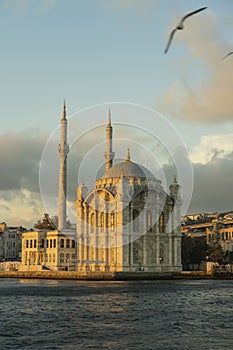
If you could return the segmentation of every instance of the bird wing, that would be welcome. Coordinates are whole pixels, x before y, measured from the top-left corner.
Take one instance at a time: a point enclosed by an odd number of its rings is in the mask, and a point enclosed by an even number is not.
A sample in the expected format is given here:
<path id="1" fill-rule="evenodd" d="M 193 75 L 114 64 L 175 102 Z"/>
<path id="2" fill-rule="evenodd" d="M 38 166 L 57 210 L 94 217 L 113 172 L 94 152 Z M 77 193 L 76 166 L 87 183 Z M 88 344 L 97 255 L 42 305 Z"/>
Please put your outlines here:
<path id="1" fill-rule="evenodd" d="M 174 29 L 171 33 L 166 47 L 164 53 L 165 54 L 166 54 L 169 48 L 174 35 L 176 31 L 176 29 Z"/>
<path id="2" fill-rule="evenodd" d="M 189 13 L 182 18 L 181 23 L 182 23 L 189 17 L 193 15 L 206 9 L 208 7 L 203 7 L 201 8 L 200 8 L 194 11 Z"/>
<path id="3" fill-rule="evenodd" d="M 222 58 L 223 60 L 229 56 L 233 54 L 233 52 L 230 52 L 227 54 Z"/>

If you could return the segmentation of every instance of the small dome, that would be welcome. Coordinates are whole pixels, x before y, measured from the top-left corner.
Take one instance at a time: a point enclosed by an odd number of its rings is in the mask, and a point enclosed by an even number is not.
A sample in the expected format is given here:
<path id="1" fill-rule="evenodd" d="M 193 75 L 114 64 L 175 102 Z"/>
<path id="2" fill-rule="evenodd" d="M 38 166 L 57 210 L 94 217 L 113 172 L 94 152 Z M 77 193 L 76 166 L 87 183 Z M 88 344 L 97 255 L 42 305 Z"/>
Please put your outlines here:
<path id="1" fill-rule="evenodd" d="M 155 176 L 147 169 L 143 166 L 135 163 L 131 161 L 126 161 L 121 163 L 120 163 L 113 166 L 109 169 L 106 171 L 102 177 L 102 179 L 109 178 L 118 178 L 122 177 L 122 175 L 127 178 L 142 178 L 155 179 Z"/>

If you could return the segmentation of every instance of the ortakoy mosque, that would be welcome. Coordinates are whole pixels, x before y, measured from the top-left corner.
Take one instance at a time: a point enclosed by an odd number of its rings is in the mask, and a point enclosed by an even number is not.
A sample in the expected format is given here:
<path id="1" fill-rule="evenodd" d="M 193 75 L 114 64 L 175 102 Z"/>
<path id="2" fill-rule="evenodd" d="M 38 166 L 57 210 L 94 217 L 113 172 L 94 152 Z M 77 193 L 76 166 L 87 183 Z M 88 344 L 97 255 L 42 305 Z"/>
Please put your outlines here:
<path id="1" fill-rule="evenodd" d="M 89 191 L 83 181 L 77 188 L 76 208 L 77 212 L 76 232 L 68 232 L 66 228 L 66 165 L 69 149 L 67 141 L 67 125 L 65 104 L 61 121 L 59 151 L 60 157 L 58 219 L 58 230 L 49 232 L 41 231 L 24 233 L 23 237 L 22 262 L 22 270 L 37 270 L 46 267 L 55 270 L 73 269 L 78 271 L 121 272 L 174 272 L 182 270 L 181 255 L 181 235 L 179 223 L 181 205 L 180 188 L 175 178 L 169 189 L 169 194 L 164 191 L 160 181 L 145 167 L 132 161 L 130 157 L 130 151 L 126 149 L 126 159 L 122 162 L 114 165 L 113 138 L 113 131 L 110 110 L 106 130 L 105 174 L 96 180 L 94 189 Z"/>

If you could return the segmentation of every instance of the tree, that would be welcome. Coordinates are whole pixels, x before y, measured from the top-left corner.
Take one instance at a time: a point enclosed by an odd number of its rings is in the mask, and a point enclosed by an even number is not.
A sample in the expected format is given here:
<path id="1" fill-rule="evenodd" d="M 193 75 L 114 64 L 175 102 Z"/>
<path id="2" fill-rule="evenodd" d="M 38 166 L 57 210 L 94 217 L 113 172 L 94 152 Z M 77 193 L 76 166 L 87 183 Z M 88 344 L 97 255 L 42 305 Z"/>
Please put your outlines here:
<path id="1" fill-rule="evenodd" d="M 182 238 L 182 262 L 184 270 L 190 269 L 189 268 L 191 264 L 193 269 L 194 269 L 194 265 L 198 265 L 198 269 L 201 262 L 206 260 L 206 256 L 208 247 L 205 237 L 193 237 L 185 235 Z"/>
<path id="2" fill-rule="evenodd" d="M 49 214 L 45 213 L 43 219 L 39 220 L 35 225 L 34 223 L 34 229 L 40 229 L 45 230 L 52 231 L 57 229 L 57 227 L 53 219 L 50 218 Z"/>
<path id="3" fill-rule="evenodd" d="M 218 262 L 222 263 L 222 261 L 224 258 L 224 253 L 220 244 L 217 243 L 209 247 L 209 249 L 207 251 L 208 260 L 214 262 Z"/>

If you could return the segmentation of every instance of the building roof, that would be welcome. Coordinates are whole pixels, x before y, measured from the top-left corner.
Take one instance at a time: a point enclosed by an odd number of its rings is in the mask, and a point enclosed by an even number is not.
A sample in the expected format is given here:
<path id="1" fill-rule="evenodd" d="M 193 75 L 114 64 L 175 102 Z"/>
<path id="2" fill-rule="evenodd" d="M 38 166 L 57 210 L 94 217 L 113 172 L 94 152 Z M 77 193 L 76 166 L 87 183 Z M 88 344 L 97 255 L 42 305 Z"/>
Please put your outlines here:
<path id="1" fill-rule="evenodd" d="M 140 178 L 155 179 L 155 176 L 147 169 L 143 166 L 138 164 L 131 161 L 127 161 L 123 162 L 122 162 L 113 166 L 105 172 L 103 176 L 102 175 L 102 179 L 109 178 L 119 178 L 123 176 L 127 178 Z"/>

